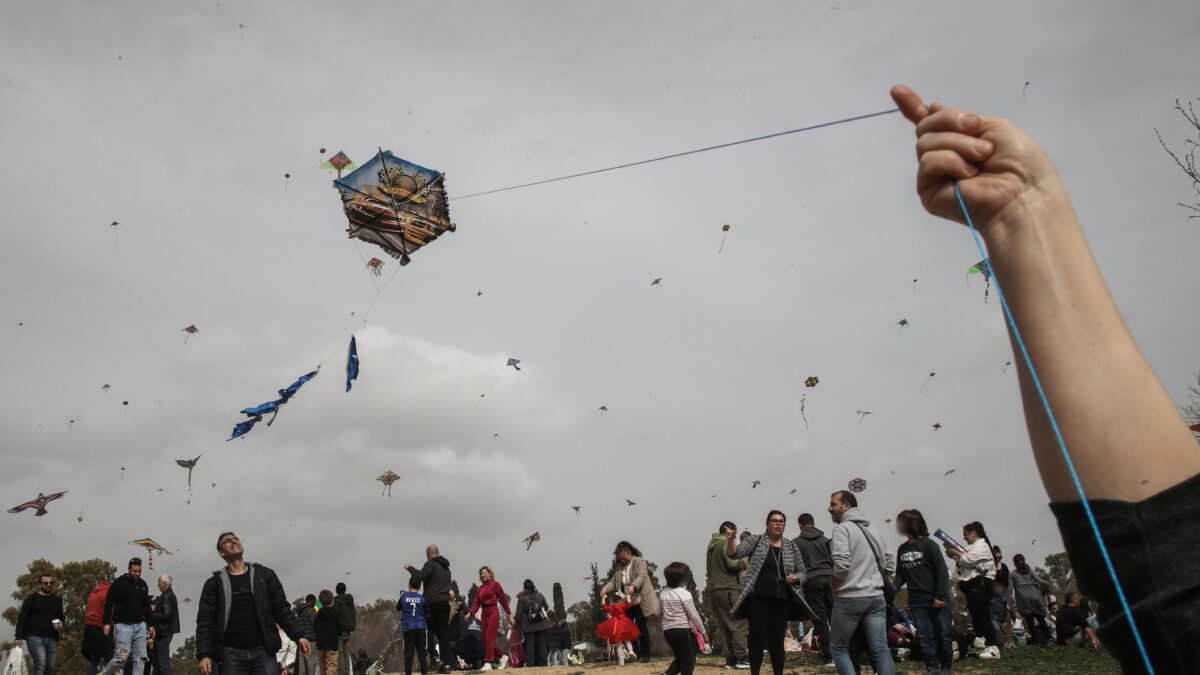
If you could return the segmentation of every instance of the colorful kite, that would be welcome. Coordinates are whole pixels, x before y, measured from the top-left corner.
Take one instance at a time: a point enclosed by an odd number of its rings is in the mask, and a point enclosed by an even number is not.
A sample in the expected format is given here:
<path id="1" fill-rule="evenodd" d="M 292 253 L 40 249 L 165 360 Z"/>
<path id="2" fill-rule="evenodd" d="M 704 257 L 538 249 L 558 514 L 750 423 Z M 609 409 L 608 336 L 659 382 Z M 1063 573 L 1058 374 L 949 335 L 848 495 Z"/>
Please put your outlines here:
<path id="1" fill-rule="evenodd" d="M 272 414 L 271 420 L 267 421 L 267 427 L 272 425 L 281 406 L 287 403 L 298 391 L 302 386 L 317 375 L 318 371 L 314 370 L 302 376 L 286 388 L 278 391 L 279 398 L 251 408 L 244 409 L 240 412 L 250 418 L 236 424 L 231 436 L 227 441 L 242 436 L 251 431 L 255 424 L 262 421 L 263 415 Z"/>
<path id="2" fill-rule="evenodd" d="M 931 380 L 935 377 L 936 373 L 934 372 L 930 372 L 928 377 L 926 381 L 923 385 L 919 393 L 923 395 L 925 389 Z"/>
<path id="3" fill-rule="evenodd" d="M 389 498 L 391 495 L 391 486 L 402 477 L 389 470 L 377 477 L 376 480 L 382 482 L 384 486 L 384 492 L 380 495 L 386 494 Z"/>
<path id="4" fill-rule="evenodd" d="M 366 263 L 366 269 L 377 277 L 381 277 L 383 268 L 385 263 L 378 258 L 373 257 Z"/>
<path id="5" fill-rule="evenodd" d="M 898 321 L 896 325 L 901 329 L 909 325 L 909 321 L 905 318 L 902 318 L 902 319 Z"/>
<path id="6" fill-rule="evenodd" d="M 808 421 L 806 415 L 806 404 L 807 392 L 801 397 L 800 408 L 801 416 L 807 430 L 809 427 Z"/>
<path id="7" fill-rule="evenodd" d="M 84 519 L 84 509 L 83 511 L 82 507 L 76 516 L 77 522 L 82 523 Z"/>
<path id="8" fill-rule="evenodd" d="M 394 258 L 398 258 L 401 266 L 408 265 L 410 255 L 447 232 L 456 231 L 456 225 L 451 222 L 443 174 L 393 156 L 391 152 L 380 150 L 375 157 L 346 177 L 335 180 L 334 185 L 340 192 L 344 210 L 349 222 L 348 235 L 378 246 Z"/>
<path id="9" fill-rule="evenodd" d="M 533 544 L 541 539 L 539 532 L 536 532 L 531 535 L 525 538 L 521 543 L 526 543 L 527 548 L 525 549 L 528 551 L 530 550 Z"/>
<path id="10" fill-rule="evenodd" d="M 967 282 L 969 287 L 970 281 L 970 276 L 974 274 L 982 274 L 985 280 L 985 303 L 987 302 L 990 294 L 990 280 L 992 276 L 989 260 L 985 259 L 969 268 L 967 272 Z"/>
<path id="11" fill-rule="evenodd" d="M 851 492 L 860 493 L 864 491 L 868 485 L 864 478 L 854 478 L 848 482 L 848 488 Z"/>
<path id="12" fill-rule="evenodd" d="M 816 387 L 819 383 L 819 378 L 814 376 L 806 379 L 805 384 L 806 388 L 811 388 Z"/>
<path id="13" fill-rule="evenodd" d="M 354 171 L 356 167 L 344 152 L 339 151 L 338 153 L 332 156 L 318 167 L 337 171 L 339 180 L 342 176 L 343 171 Z M 324 152 L 323 147 L 320 151 Z"/>
<path id="14" fill-rule="evenodd" d="M 352 335 L 349 345 L 347 364 L 346 369 L 347 373 L 346 386 L 346 392 L 351 392 L 352 382 L 357 380 L 359 372 L 359 359 L 356 346 L 356 337 Z"/>
<path id="15" fill-rule="evenodd" d="M 147 538 L 131 540 L 129 544 L 145 548 L 147 552 L 147 561 L 149 570 L 153 570 L 153 556 L 155 552 L 166 555 L 170 555 L 172 553 L 157 543 L 153 539 Z"/>
<path id="16" fill-rule="evenodd" d="M 34 515 L 37 516 L 44 516 L 47 512 L 46 507 L 49 502 L 62 498 L 68 491 L 61 491 L 63 492 L 52 493 L 48 495 L 40 493 L 36 499 L 23 503 L 8 510 L 8 513 L 12 514 L 19 513 L 31 508 L 36 509 Z"/>
<path id="17" fill-rule="evenodd" d="M 506 367 L 509 366 L 513 367 L 515 370 L 520 371 L 521 369 L 518 364 L 521 362 L 519 359 L 509 358 L 507 361 Z"/>
<path id="18" fill-rule="evenodd" d="M 197 456 L 196 458 L 190 460 L 186 459 L 175 460 L 176 464 L 181 467 L 187 469 L 188 473 L 188 483 L 189 491 L 191 488 L 191 479 L 193 470 L 201 456 Z"/>
<path id="19" fill-rule="evenodd" d="M 728 231 L 730 230 L 730 225 L 726 224 L 721 227 L 723 234 L 721 244 L 718 252 L 719 256 L 722 252 L 726 241 Z"/>
<path id="20" fill-rule="evenodd" d="M 193 335 L 199 332 L 197 327 L 193 324 L 181 330 L 186 333 L 185 338 L 185 345 L 188 339 Z"/>

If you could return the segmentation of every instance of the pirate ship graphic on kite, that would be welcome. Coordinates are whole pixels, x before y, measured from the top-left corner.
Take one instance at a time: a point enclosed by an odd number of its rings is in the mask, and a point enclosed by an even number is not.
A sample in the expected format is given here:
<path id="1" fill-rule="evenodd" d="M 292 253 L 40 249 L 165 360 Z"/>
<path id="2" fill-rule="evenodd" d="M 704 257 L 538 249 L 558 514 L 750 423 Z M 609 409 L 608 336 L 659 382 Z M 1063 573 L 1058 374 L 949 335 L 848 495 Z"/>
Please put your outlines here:
<path id="1" fill-rule="evenodd" d="M 450 220 L 444 174 L 406 161 L 380 149 L 376 156 L 348 175 L 334 180 L 334 186 L 339 190 L 349 225 L 348 236 L 377 245 L 403 265 L 408 264 L 410 255 L 448 231 L 453 232 L 457 228 Z"/>

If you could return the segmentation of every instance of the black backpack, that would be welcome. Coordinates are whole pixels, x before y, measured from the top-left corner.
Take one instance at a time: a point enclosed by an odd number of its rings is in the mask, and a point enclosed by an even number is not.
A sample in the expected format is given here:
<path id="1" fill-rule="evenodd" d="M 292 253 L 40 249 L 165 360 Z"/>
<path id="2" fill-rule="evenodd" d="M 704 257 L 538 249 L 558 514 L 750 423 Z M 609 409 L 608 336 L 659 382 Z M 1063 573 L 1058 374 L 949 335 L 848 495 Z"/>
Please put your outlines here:
<path id="1" fill-rule="evenodd" d="M 529 623 L 538 623 L 547 618 L 546 614 L 542 605 L 541 599 L 537 596 L 532 596 L 526 610 L 526 618 Z"/>

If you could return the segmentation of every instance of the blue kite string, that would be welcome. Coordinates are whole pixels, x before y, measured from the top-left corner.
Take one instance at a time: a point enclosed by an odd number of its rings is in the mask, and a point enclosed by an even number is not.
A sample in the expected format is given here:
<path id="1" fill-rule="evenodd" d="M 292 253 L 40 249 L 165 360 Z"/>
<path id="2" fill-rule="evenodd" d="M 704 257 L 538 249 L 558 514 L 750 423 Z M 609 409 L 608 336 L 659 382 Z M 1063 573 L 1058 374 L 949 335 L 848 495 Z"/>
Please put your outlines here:
<path id="1" fill-rule="evenodd" d="M 984 246 L 969 214 L 957 182 L 954 182 L 954 191 L 967 224 L 986 265 L 1007 320 L 1040 398 L 1081 502 L 1108 571 L 1113 581 L 1122 609 L 1128 620 L 1148 673 L 1153 675 L 1155 671 L 1124 591 L 1119 579 L 1073 461 L 1070 455 L 1041 383 L 994 271 Z"/>

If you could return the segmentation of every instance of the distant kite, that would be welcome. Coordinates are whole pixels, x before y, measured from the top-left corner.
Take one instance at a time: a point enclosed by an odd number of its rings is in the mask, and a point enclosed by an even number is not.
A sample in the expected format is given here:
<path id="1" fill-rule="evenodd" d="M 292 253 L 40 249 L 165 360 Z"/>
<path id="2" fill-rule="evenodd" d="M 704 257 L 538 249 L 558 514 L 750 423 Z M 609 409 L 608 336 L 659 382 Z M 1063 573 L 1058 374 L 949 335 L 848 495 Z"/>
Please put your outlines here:
<path id="1" fill-rule="evenodd" d="M 802 396 L 800 403 L 800 410 L 802 419 L 805 425 L 805 429 L 809 428 L 808 421 L 806 415 L 806 403 L 807 393 Z"/>
<path id="2" fill-rule="evenodd" d="M 864 478 L 854 478 L 848 482 L 848 488 L 851 492 L 860 493 L 864 491 L 868 485 Z"/>
<path id="3" fill-rule="evenodd" d="M 341 178 L 343 171 L 353 171 L 356 167 L 347 155 L 343 152 L 339 151 L 338 153 L 330 157 L 328 160 L 321 164 L 319 168 L 331 169 L 336 170 L 338 177 Z"/>
<path id="4" fill-rule="evenodd" d="M 985 303 L 987 302 L 990 294 L 990 281 L 992 274 L 990 263 L 987 258 L 968 268 L 967 274 L 967 282 L 969 287 L 970 280 L 969 277 L 974 274 L 981 274 L 985 280 Z"/>
<path id="5" fill-rule="evenodd" d="M 805 384 L 806 388 L 811 388 L 816 387 L 819 383 L 819 378 L 814 376 L 813 377 L 809 377 L 805 380 Z"/>
<path id="6" fill-rule="evenodd" d="M 940 422 L 933 424 L 932 427 L 935 431 L 942 429 L 942 425 L 941 426 Z"/>
<path id="7" fill-rule="evenodd" d="M 752 489 L 757 487 L 762 484 L 761 480 L 754 480 L 752 483 Z"/>
<path id="8" fill-rule="evenodd" d="M 389 498 L 391 495 L 391 489 L 393 484 L 402 477 L 389 470 L 376 478 L 376 480 L 382 482 L 384 486 L 384 492 L 380 495 L 386 494 Z"/>
<path id="9" fill-rule="evenodd" d="M 572 506 L 571 509 L 573 509 L 576 513 L 578 517 L 582 517 L 581 514 L 581 506 Z"/>
<path id="10" fill-rule="evenodd" d="M 193 459 L 183 459 L 175 460 L 176 464 L 181 467 L 187 469 L 188 473 L 188 486 L 190 491 L 192 474 L 193 470 L 201 456 L 198 456 Z"/>
<path id="11" fill-rule="evenodd" d="M 935 377 L 936 373 L 934 372 L 930 372 L 928 377 L 921 389 L 919 393 L 923 395 L 924 390 L 933 378 Z"/>
<path id="12" fill-rule="evenodd" d="M 284 174 L 285 182 L 285 192 L 287 191 L 288 183 L 289 178 L 290 180 L 290 173 L 286 173 Z"/>
<path id="13" fill-rule="evenodd" d="M 901 329 L 908 326 L 909 322 L 906 318 L 902 318 L 902 319 L 898 321 L 896 325 Z"/>
<path id="14" fill-rule="evenodd" d="M 949 469 L 951 470 L 947 470 L 944 474 L 944 478 L 949 476 L 957 471 L 957 469 Z"/>
<path id="15" fill-rule="evenodd" d="M 637 503 L 631 500 L 627 499 L 626 498 L 627 505 L 632 507 L 637 505 Z"/>
<path id="16" fill-rule="evenodd" d="M 718 252 L 719 256 L 722 252 L 726 241 L 728 231 L 730 230 L 730 224 L 724 224 L 721 229 L 723 233 L 721 244 Z"/>
<path id="17" fill-rule="evenodd" d="M 353 381 L 356 381 L 359 374 L 360 363 L 356 343 L 356 337 L 352 334 L 349 344 L 346 370 L 347 374 L 346 381 L 346 392 L 350 392 Z"/>
<path id="18" fill-rule="evenodd" d="M 153 570 L 153 554 L 156 552 L 167 555 L 172 553 L 157 543 L 153 539 L 147 538 L 129 541 L 130 544 L 147 549 L 147 560 L 149 569 Z"/>
<path id="19" fill-rule="evenodd" d="M 1007 361 L 1004 366 L 1002 370 L 1002 374 L 1006 374 L 1008 368 L 1012 365 L 1012 361 Z"/>
<path id="20" fill-rule="evenodd" d="M 918 281 L 919 280 L 914 278 L 913 281 L 913 292 L 915 293 L 916 288 Z"/>
<path id="21" fill-rule="evenodd" d="M 653 286 L 657 286 L 661 288 L 661 282 L 663 278 L 659 277 L 660 278 L 654 278 L 651 283 L 650 285 Z"/>
<path id="22" fill-rule="evenodd" d="M 859 423 L 861 423 L 866 416 L 874 414 L 872 411 L 858 410 L 857 409 L 856 414 L 859 415 Z"/>
<path id="23" fill-rule="evenodd" d="M 520 371 L 521 369 L 518 364 L 522 361 L 518 359 L 510 358 L 507 360 L 506 367 L 511 365 L 515 370 Z"/>
<path id="24" fill-rule="evenodd" d="M 227 441 L 245 435 L 267 414 L 271 414 L 272 418 L 267 422 L 267 426 L 271 426 L 281 407 L 294 397 L 301 387 L 317 375 L 318 371 L 314 370 L 300 377 L 286 388 L 278 391 L 279 398 L 251 408 L 243 409 L 240 413 L 247 415 L 248 419 L 236 424 L 230 437 Z"/>
<path id="25" fill-rule="evenodd" d="M 798 489 L 793 488 L 795 489 L 790 490 L 789 494 L 796 494 L 798 491 Z"/>
<path id="26" fill-rule="evenodd" d="M 68 491 L 61 491 L 63 492 L 52 493 L 48 495 L 40 493 L 36 499 L 23 503 L 8 510 L 8 513 L 12 514 L 19 513 L 31 508 L 36 509 L 34 516 L 44 516 L 47 512 L 46 507 L 49 502 L 62 498 Z"/>
<path id="27" fill-rule="evenodd" d="M 481 292 L 483 291 L 479 290 L 477 292 L 477 297 L 481 297 L 483 293 Z"/>
<path id="28" fill-rule="evenodd" d="M 185 345 L 188 339 L 193 335 L 199 332 L 198 328 L 193 324 L 180 330 L 186 333 L 185 338 Z"/>
<path id="29" fill-rule="evenodd" d="M 106 394 L 110 388 L 111 390 L 111 385 L 106 383 L 101 388 Z"/>
<path id="30" fill-rule="evenodd" d="M 526 550 L 529 551 L 534 543 L 541 540 L 540 533 L 536 532 L 531 535 L 525 538 L 521 543 L 526 543 Z"/>
<path id="31" fill-rule="evenodd" d="M 82 523 L 84 519 L 84 510 L 81 508 L 79 512 L 76 516 L 77 522 Z"/>
<path id="32" fill-rule="evenodd" d="M 600 410 L 601 415 L 602 415 L 609 410 L 608 409 L 606 405 L 603 405 L 598 408 L 599 412 Z"/>
<path id="33" fill-rule="evenodd" d="M 381 277 L 385 262 L 378 258 L 373 257 L 366 263 L 366 269 L 377 277 Z"/>

